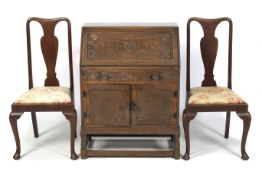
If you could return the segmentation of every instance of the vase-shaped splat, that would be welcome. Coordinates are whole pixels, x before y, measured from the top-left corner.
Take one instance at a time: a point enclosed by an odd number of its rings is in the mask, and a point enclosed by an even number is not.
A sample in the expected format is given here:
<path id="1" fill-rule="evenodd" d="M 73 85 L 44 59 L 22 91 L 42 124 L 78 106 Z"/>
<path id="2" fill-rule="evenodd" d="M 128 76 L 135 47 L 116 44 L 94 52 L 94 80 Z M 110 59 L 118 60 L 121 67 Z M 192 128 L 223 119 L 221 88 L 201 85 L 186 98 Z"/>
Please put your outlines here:
<path id="1" fill-rule="evenodd" d="M 218 42 L 217 38 L 213 36 L 209 37 L 203 37 L 201 40 L 200 45 L 202 58 L 204 65 L 205 72 L 204 79 L 202 82 L 202 86 L 216 86 L 216 81 L 214 80 L 214 76 L 213 72 L 216 58 L 217 54 Z"/>
<path id="2" fill-rule="evenodd" d="M 56 76 L 55 67 L 56 67 L 58 48 L 58 40 L 56 36 L 54 36 L 54 29 L 52 30 L 48 29 L 44 29 L 44 35 L 41 39 L 41 46 L 42 52 L 46 66 L 47 72 L 47 77 L 45 80 L 45 86 L 58 86 L 59 84 L 59 82 Z M 53 25 L 52 27 L 54 27 Z"/>

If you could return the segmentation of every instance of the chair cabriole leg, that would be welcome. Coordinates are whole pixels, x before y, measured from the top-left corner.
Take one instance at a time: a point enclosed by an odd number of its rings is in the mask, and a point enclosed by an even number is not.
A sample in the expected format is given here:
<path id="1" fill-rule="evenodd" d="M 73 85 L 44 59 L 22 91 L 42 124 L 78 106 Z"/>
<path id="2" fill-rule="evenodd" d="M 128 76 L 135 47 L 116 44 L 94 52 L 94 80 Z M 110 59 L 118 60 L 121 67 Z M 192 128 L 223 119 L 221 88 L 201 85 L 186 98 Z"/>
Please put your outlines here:
<path id="1" fill-rule="evenodd" d="M 70 142 L 71 158 L 71 159 L 76 160 L 78 157 L 76 153 L 75 154 L 74 142 L 75 144 L 76 131 L 76 127 L 77 121 L 76 112 L 74 111 L 72 112 L 63 112 L 63 114 L 70 123 L 71 132 L 70 137 L 71 137 Z"/>
<path id="2" fill-rule="evenodd" d="M 16 113 L 18 112 L 11 112 L 9 118 L 9 120 L 11 125 L 15 140 L 16 144 L 16 151 L 13 157 L 16 160 L 20 159 L 21 148 L 20 143 L 19 132 L 18 134 L 17 120 L 21 117 L 23 113 L 22 112 Z"/>
<path id="3" fill-rule="evenodd" d="M 246 145 L 246 141 L 247 137 L 251 122 L 251 116 L 249 112 L 237 112 L 237 114 L 243 121 L 243 130 L 241 144 L 241 151 L 242 157 L 240 157 L 244 160 L 248 160 L 249 158 L 248 153 L 247 155 L 245 147 Z"/>
<path id="4" fill-rule="evenodd" d="M 183 125 L 185 136 L 186 145 L 186 149 L 185 153 L 183 157 L 184 160 L 189 160 L 190 158 L 190 140 L 189 129 L 189 125 L 190 121 L 194 119 L 196 117 L 197 113 L 185 112 L 184 110 L 183 117 Z"/>

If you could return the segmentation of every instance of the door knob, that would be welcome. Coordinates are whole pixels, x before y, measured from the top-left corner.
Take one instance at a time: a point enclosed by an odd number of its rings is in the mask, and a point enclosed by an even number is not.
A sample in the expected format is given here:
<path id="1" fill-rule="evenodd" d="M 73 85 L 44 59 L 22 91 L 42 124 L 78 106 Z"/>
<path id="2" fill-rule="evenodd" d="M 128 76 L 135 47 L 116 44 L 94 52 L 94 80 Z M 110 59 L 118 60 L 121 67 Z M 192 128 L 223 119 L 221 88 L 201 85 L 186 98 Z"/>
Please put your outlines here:
<path id="1" fill-rule="evenodd" d="M 160 78 L 160 77 L 159 73 L 156 73 L 152 74 L 151 78 L 154 80 L 159 80 Z"/>

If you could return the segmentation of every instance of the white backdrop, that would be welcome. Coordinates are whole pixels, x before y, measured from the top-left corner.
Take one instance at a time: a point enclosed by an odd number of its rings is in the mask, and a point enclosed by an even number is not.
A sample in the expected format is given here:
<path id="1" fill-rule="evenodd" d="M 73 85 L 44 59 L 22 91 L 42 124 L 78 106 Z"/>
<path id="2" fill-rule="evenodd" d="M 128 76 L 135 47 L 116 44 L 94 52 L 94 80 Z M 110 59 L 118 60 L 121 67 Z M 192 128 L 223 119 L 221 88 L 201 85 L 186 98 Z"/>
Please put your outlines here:
<path id="1" fill-rule="evenodd" d="M 6 171 L 10 173 L 44 174 L 51 172 L 63 174 L 76 173 L 115 174 L 162 174 L 181 173 L 190 174 L 194 173 L 211 174 L 220 174 L 224 173 L 245 174 L 255 170 L 254 174 L 261 174 L 261 166 L 259 169 L 259 162 L 262 151 L 262 146 L 259 135 L 261 131 L 261 113 L 260 109 L 261 87 L 260 75 L 262 75 L 260 63 L 262 37 L 261 32 L 262 24 L 259 17 L 261 7 L 258 0 L 241 0 L 237 1 L 221 0 L 212 1 L 208 0 L 147 0 L 131 0 L 127 1 L 121 0 L 77 0 L 73 1 L 65 0 L 37 0 L 9 0 L 0 2 L 1 21 L 0 34 L 0 75 L 1 79 L 0 104 L 0 156 L 1 166 L 0 171 Z M 191 161 L 176 160 L 169 158 L 92 158 L 84 160 L 70 161 L 69 154 L 69 124 L 59 113 L 47 113 L 38 115 L 40 138 L 33 138 L 30 116 L 26 113 L 19 121 L 19 125 L 22 149 L 22 159 L 16 162 L 11 158 L 15 150 L 15 144 L 8 118 L 11 103 L 28 88 L 26 42 L 25 24 L 28 17 L 32 16 L 49 18 L 64 16 L 69 18 L 72 23 L 73 51 L 77 111 L 80 113 L 79 101 L 79 58 L 81 26 L 87 22 L 177 22 L 180 28 L 181 76 L 181 89 L 180 114 L 184 107 L 185 81 L 186 23 L 189 18 L 195 16 L 199 17 L 212 18 L 227 16 L 233 20 L 233 89 L 243 97 L 249 104 L 249 108 L 253 118 L 247 144 L 247 151 L 251 159 L 243 162 L 240 158 L 240 143 L 242 132 L 242 121 L 234 114 L 232 118 L 232 122 L 229 141 L 223 138 L 224 128 L 224 113 L 208 114 L 201 113 L 191 124 Z M 199 86 L 202 79 L 203 67 L 199 55 L 197 42 L 192 53 L 195 58 L 192 62 L 192 85 Z M 221 51 L 218 55 L 215 71 L 218 84 L 226 85 L 226 52 Z M 35 79 L 37 86 L 42 85 L 45 75 L 45 68 L 41 57 L 37 57 L 33 62 L 34 70 L 38 75 Z M 60 58 L 63 54 L 59 56 L 57 72 L 63 84 L 68 84 L 68 74 L 62 74 L 68 66 Z M 218 28 L 217 37 L 226 36 L 227 24 L 225 23 Z M 184 136 L 181 129 L 181 154 L 185 152 Z M 202 34 L 198 25 L 193 24 L 197 32 L 194 38 L 199 39 Z M 58 36 L 64 36 L 62 29 L 65 25 L 61 24 L 57 32 Z M 78 137 L 76 143 L 76 152 L 80 153 L 80 138 Z M 36 33 L 40 34 L 39 26 L 35 25 Z M 226 48 L 225 43 L 221 42 L 222 48 Z"/>

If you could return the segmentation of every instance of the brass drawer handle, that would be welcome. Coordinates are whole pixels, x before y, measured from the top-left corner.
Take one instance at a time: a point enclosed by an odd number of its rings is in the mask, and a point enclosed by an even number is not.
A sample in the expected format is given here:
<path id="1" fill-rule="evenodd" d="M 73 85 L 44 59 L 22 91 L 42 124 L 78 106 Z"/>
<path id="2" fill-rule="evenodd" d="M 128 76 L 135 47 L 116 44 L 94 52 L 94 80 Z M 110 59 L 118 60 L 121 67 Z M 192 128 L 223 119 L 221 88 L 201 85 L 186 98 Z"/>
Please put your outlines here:
<path id="1" fill-rule="evenodd" d="M 130 103 L 128 107 L 130 111 L 131 110 L 136 110 L 137 106 L 136 108 L 136 104 L 132 103 Z"/>
<path id="2" fill-rule="evenodd" d="M 151 78 L 154 80 L 159 80 L 160 78 L 160 77 L 159 73 L 155 73 L 151 75 Z"/>
<path id="3" fill-rule="evenodd" d="M 102 80 L 106 80 L 109 79 L 109 73 L 105 72 L 101 72 L 101 78 Z"/>

